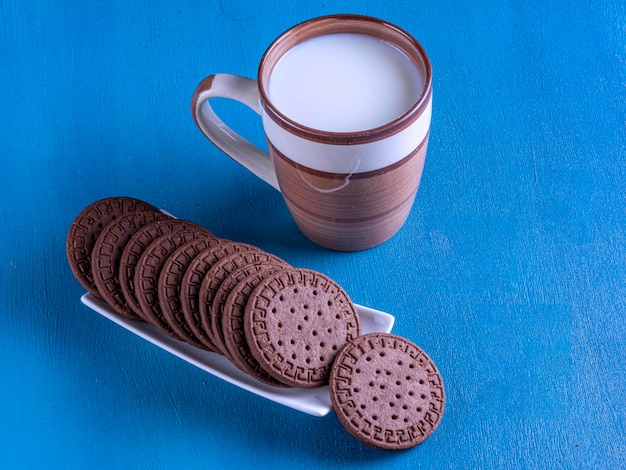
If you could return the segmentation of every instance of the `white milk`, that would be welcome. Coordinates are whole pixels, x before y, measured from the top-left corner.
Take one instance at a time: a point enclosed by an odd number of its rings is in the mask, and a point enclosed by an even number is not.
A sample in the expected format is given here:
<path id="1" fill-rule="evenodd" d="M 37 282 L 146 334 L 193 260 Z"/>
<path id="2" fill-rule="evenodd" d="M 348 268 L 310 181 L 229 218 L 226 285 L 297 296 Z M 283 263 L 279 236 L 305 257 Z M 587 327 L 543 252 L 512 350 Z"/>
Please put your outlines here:
<path id="1" fill-rule="evenodd" d="M 423 84 L 416 68 L 402 52 L 382 40 L 361 34 L 337 33 L 309 39 L 289 50 L 278 62 L 273 70 L 269 83 L 269 98 L 279 111 L 289 118 L 305 126 L 320 130 L 336 132 L 348 132 L 372 129 L 390 122 L 404 114 L 418 99 L 422 91 Z"/>

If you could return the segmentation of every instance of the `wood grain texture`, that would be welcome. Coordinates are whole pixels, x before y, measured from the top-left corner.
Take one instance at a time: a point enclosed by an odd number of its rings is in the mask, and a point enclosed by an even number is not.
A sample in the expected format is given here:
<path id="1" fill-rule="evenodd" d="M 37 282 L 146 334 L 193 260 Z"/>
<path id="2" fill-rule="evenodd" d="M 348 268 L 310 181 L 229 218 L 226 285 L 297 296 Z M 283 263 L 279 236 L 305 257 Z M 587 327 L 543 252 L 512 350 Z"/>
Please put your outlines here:
<path id="1" fill-rule="evenodd" d="M 225 467 L 235 460 L 244 468 L 626 468 L 626 367 L 626 190 L 626 90 L 626 13 L 622 2 L 611 0 L 573 6 L 565 2 L 384 2 L 369 0 L 340 4 L 223 1 L 219 2 L 7 2 L 0 3 L 0 212 L 2 219 L 0 262 L 0 462 L 2 468 L 88 467 L 173 468 Z M 288 410 L 234 388 L 158 350 L 85 309 L 78 301 L 84 290 L 74 281 L 64 256 L 64 240 L 73 218 L 89 203 L 112 194 L 134 196 L 206 227 L 217 235 L 259 246 L 296 266 L 315 269 L 337 280 L 355 301 L 396 315 L 394 332 L 410 339 L 428 353 L 441 372 L 446 388 L 446 411 L 438 429 L 426 442 L 408 452 L 386 453 L 366 448 L 350 436 L 332 415 L 319 419 Z M 280 195 L 211 147 L 196 129 L 188 110 L 192 91 L 201 78 L 218 71 L 254 77 L 263 50 L 280 33 L 301 20 L 342 10 L 382 17 L 407 29 L 423 44 L 433 64 L 433 115 L 427 160 L 416 202 L 403 228 L 389 242 L 366 252 L 347 254 L 327 251 L 306 240 L 294 225 Z M 252 113 L 225 104 L 228 123 L 255 142 L 264 142 L 260 123 Z"/>

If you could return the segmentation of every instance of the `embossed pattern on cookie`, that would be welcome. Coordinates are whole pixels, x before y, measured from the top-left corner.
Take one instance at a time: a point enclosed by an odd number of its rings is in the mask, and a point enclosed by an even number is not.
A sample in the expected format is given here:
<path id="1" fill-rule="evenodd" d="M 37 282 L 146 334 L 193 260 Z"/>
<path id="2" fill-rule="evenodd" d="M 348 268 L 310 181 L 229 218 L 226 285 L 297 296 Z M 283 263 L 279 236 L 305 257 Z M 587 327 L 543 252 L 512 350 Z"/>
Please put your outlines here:
<path id="1" fill-rule="evenodd" d="M 286 386 L 277 380 L 261 367 L 259 363 L 252 354 L 245 336 L 244 324 L 245 308 L 252 292 L 264 278 L 277 272 L 283 268 L 271 267 L 257 267 L 231 289 L 224 303 L 222 313 L 222 325 L 221 330 L 223 334 L 224 343 L 228 351 L 228 356 L 235 365 L 245 372 L 263 382 L 275 386 Z"/>
<path id="2" fill-rule="evenodd" d="M 330 393 L 333 407 L 339 420 L 349 433 L 362 442 L 372 447 L 390 450 L 406 449 L 418 445 L 431 435 L 440 423 L 445 408 L 445 393 L 442 378 L 433 361 L 417 346 L 407 339 L 389 333 L 370 333 L 354 340 L 339 353 L 331 370 Z"/>
<path id="3" fill-rule="evenodd" d="M 149 211 L 131 212 L 122 215 L 106 225 L 98 237 L 93 249 L 91 258 L 93 279 L 96 286 L 103 299 L 119 313 L 129 318 L 137 319 L 141 318 L 130 307 L 121 289 L 119 278 L 119 267 L 123 249 L 133 236 L 141 227 L 159 220 L 171 219 L 171 217 L 161 212 Z"/>
<path id="4" fill-rule="evenodd" d="M 224 240 L 223 242 L 213 247 L 206 249 L 193 259 L 186 271 L 181 282 L 181 286 L 180 297 L 181 307 L 185 320 L 195 336 L 208 348 L 215 351 L 220 351 L 208 336 L 203 327 L 199 311 L 199 294 L 202 283 L 207 273 L 218 261 L 231 254 L 240 251 L 256 250 L 256 248 L 247 244 Z"/>
<path id="5" fill-rule="evenodd" d="M 183 276 L 193 259 L 205 250 L 218 245 L 223 242 L 219 239 L 206 237 L 193 240 L 182 245 L 173 252 L 165 262 L 158 279 L 158 295 L 163 317 L 175 333 L 185 341 L 197 347 L 214 351 L 196 337 L 186 321 L 181 308 L 180 293 Z"/>
<path id="6" fill-rule="evenodd" d="M 73 221 L 69 229 L 66 241 L 66 255 L 71 269 L 74 276 L 83 287 L 98 298 L 102 298 L 94 282 L 91 267 L 91 256 L 94 245 L 100 233 L 105 226 L 116 218 L 125 213 L 137 211 L 159 211 L 156 207 L 137 199 L 126 197 L 108 197 L 97 201 L 84 208 Z"/>
<path id="7" fill-rule="evenodd" d="M 176 219 L 153 222 L 141 228 L 132 236 L 130 241 L 126 245 L 121 255 L 118 275 L 121 289 L 127 303 L 134 313 L 142 319 L 141 308 L 135 295 L 134 276 L 138 260 L 150 244 L 157 238 L 167 233 L 189 229 L 200 229 L 199 226 L 193 223 Z"/>
<path id="8" fill-rule="evenodd" d="M 230 352 L 225 343 L 224 338 L 224 332 L 222 326 L 222 317 L 226 301 L 230 293 L 237 283 L 252 274 L 260 271 L 277 270 L 278 267 L 285 268 L 290 266 L 284 262 L 269 262 L 255 263 L 257 262 L 248 264 L 236 269 L 223 280 L 216 292 L 212 302 L 210 319 L 211 321 L 211 330 L 216 340 L 216 344 L 222 351 L 225 356 L 232 360 L 230 356 Z"/>
<path id="9" fill-rule="evenodd" d="M 290 267 L 287 263 L 275 256 L 258 249 L 236 252 L 231 254 L 217 262 L 207 273 L 201 285 L 199 293 L 199 312 L 204 330 L 215 345 L 226 355 L 228 354 L 227 350 L 223 342 L 223 337 L 221 334 L 221 312 L 218 305 L 214 305 L 214 301 L 217 293 L 225 279 L 234 271 L 242 267 L 253 264 L 271 263 L 277 265 L 285 267 Z M 214 314 L 218 316 L 214 318 Z"/>
<path id="10" fill-rule="evenodd" d="M 196 230 L 185 230 L 164 234 L 153 241 L 142 254 L 137 263 L 134 279 L 135 293 L 141 309 L 141 316 L 144 320 L 176 338 L 180 339 L 163 317 L 158 295 L 158 280 L 163 266 L 168 257 L 180 246 L 192 240 L 200 238 L 213 237 L 203 232 Z"/>
<path id="11" fill-rule="evenodd" d="M 245 334 L 252 354 L 262 367 L 280 382 L 298 387 L 313 388 L 328 384 L 331 366 L 337 353 L 349 341 L 360 335 L 360 326 L 358 314 L 348 295 L 336 282 L 324 275 L 312 270 L 293 268 L 281 271 L 263 280 L 251 295 L 245 310 Z"/>

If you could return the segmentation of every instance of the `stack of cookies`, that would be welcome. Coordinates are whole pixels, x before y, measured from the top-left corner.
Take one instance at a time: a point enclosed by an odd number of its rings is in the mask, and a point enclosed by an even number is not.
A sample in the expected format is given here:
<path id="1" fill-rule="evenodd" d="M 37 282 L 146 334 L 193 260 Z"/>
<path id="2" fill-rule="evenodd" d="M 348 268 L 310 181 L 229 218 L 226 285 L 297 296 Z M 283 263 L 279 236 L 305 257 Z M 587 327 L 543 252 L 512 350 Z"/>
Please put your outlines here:
<path id="1" fill-rule="evenodd" d="M 241 370 L 272 386 L 313 388 L 330 384 L 331 398 L 339 419 L 349 432 L 365 443 L 378 448 L 395 449 L 411 447 L 421 442 L 434 431 L 443 413 L 444 399 L 443 385 L 437 369 L 425 353 L 407 340 L 391 334 L 379 333 L 361 335 L 357 310 L 342 287 L 324 274 L 308 269 L 294 268 L 283 260 L 256 247 L 218 237 L 199 225 L 174 218 L 145 202 L 127 197 L 112 197 L 97 201 L 84 209 L 71 224 L 66 243 L 66 254 L 74 276 L 87 291 L 106 302 L 120 315 L 150 324 L 172 337 L 202 349 L 224 355 Z"/>

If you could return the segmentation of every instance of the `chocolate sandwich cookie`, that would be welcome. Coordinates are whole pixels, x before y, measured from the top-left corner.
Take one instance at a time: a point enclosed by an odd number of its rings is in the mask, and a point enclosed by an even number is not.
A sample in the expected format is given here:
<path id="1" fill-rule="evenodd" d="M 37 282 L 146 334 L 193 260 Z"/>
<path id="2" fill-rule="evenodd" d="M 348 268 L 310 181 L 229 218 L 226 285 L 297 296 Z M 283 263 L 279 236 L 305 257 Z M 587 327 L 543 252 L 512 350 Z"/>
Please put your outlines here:
<path id="1" fill-rule="evenodd" d="M 158 280 L 163 266 L 168 257 L 180 246 L 190 241 L 201 238 L 214 238 L 203 231 L 193 230 L 177 231 L 165 234 L 157 238 L 147 247 L 138 260 L 134 276 L 135 295 L 141 308 L 140 316 L 147 322 L 163 331 L 176 339 L 181 339 L 173 330 L 163 317 L 158 295 Z"/>
<path id="2" fill-rule="evenodd" d="M 311 270 L 290 268 L 266 277 L 251 294 L 245 310 L 244 326 L 245 336 L 253 356 L 266 371 L 280 382 L 298 387 L 309 388 L 318 387 L 328 384 L 331 366 L 339 350 L 360 334 L 360 324 L 356 309 L 345 291 L 333 280 L 322 274 Z"/>
<path id="3" fill-rule="evenodd" d="M 282 268 L 271 267 L 266 269 L 251 270 L 252 272 L 233 287 L 223 305 L 222 316 L 222 330 L 225 345 L 228 351 L 228 357 L 240 369 L 248 374 L 269 385 L 286 387 L 264 370 L 252 355 L 245 336 L 244 323 L 245 308 L 252 292 L 264 278 L 280 270 Z"/>
<path id="4" fill-rule="evenodd" d="M 120 286 L 122 292 L 128 305 L 135 314 L 141 318 L 141 308 L 135 295 L 134 276 L 138 260 L 148 246 L 157 238 L 167 233 L 178 231 L 201 229 L 197 224 L 177 219 L 159 221 L 148 224 L 138 230 L 131 238 L 126 245 L 121 255 L 118 274 Z"/>
<path id="5" fill-rule="evenodd" d="M 84 208 L 74 220 L 69 229 L 66 241 L 66 255 L 71 269 L 74 276 L 83 287 L 94 296 L 102 298 L 94 282 L 91 268 L 91 256 L 94 245 L 102 229 L 109 223 L 125 213 L 137 211 L 150 211 L 159 212 L 156 207 L 137 199 L 126 197 L 109 197 L 97 201 Z"/>
<path id="6" fill-rule="evenodd" d="M 233 271 L 246 265 L 268 263 L 286 267 L 290 266 L 278 257 L 265 252 L 257 248 L 252 250 L 242 251 L 233 253 L 220 260 L 211 267 L 204 278 L 199 291 L 199 312 L 203 329 L 211 340 L 223 354 L 227 355 L 227 351 L 223 342 L 221 331 L 221 313 L 216 306 L 214 310 L 214 304 L 215 296 L 223 282 Z M 213 318 L 214 314 L 220 317 Z"/>
<path id="7" fill-rule="evenodd" d="M 362 442 L 372 447 L 390 450 L 405 449 L 418 445 L 431 435 L 438 425 L 443 415 L 445 403 L 445 393 L 442 379 L 433 361 L 417 346 L 405 338 L 386 333 L 371 333 L 357 338 L 349 343 L 338 355 L 331 370 L 330 393 L 333 408 L 339 420 L 349 433 Z"/>
<path id="8" fill-rule="evenodd" d="M 122 215 L 106 225 L 98 237 L 93 248 L 91 258 L 93 279 L 100 295 L 113 309 L 122 315 L 134 319 L 141 319 L 130 308 L 122 291 L 119 280 L 119 266 L 122 253 L 124 248 L 134 234 L 142 227 L 150 223 L 160 220 L 171 219 L 171 217 L 161 212 L 148 211 L 130 212 Z"/>
<path id="9" fill-rule="evenodd" d="M 181 307 L 180 294 L 182 278 L 191 261 L 203 251 L 224 242 L 216 238 L 199 238 L 186 243 L 175 250 L 166 260 L 159 276 L 158 285 L 158 297 L 164 319 L 176 334 L 185 341 L 199 348 L 213 350 L 209 348 L 195 336 L 184 317 Z"/>
<path id="10" fill-rule="evenodd" d="M 218 351 L 217 347 L 215 346 L 207 335 L 202 326 L 199 311 L 199 297 L 200 287 L 206 274 L 213 265 L 223 258 L 233 253 L 240 251 L 255 250 L 253 246 L 247 244 L 224 240 L 216 246 L 207 249 L 202 252 L 192 260 L 184 274 L 181 283 L 180 297 L 181 307 L 186 322 L 196 338 L 200 340 L 206 347 L 212 350 Z"/>

